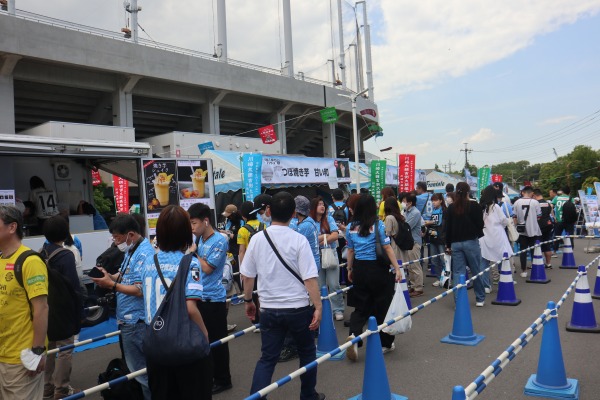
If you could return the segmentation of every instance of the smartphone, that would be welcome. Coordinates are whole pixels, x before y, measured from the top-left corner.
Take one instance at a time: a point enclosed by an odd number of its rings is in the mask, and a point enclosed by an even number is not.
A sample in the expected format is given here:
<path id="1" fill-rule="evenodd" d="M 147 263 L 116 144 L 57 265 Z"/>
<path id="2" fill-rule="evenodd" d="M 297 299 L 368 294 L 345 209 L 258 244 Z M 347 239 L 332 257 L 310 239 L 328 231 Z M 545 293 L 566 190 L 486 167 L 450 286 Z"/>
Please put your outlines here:
<path id="1" fill-rule="evenodd" d="M 94 267 L 88 272 L 88 276 L 92 278 L 100 278 L 104 277 L 104 273 L 98 268 L 96 267 Z"/>

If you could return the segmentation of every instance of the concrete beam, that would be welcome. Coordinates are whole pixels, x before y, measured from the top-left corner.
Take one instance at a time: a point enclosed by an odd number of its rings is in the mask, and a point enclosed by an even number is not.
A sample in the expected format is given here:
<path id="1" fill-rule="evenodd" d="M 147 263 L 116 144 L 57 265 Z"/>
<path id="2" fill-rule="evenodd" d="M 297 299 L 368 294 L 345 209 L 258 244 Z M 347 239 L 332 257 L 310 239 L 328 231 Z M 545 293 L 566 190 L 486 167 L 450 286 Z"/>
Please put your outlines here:
<path id="1" fill-rule="evenodd" d="M 220 104 L 225 97 L 229 92 L 224 90 L 220 90 L 207 95 L 207 102 L 202 105 L 202 132 L 210 134 L 219 135 L 220 133 Z"/>
<path id="2" fill-rule="evenodd" d="M 14 71 L 13 76 L 17 80 L 50 84 L 61 86 L 80 88 L 99 91 L 110 92 L 116 89 L 115 82 L 115 74 L 87 70 L 60 65 L 37 62 L 23 59 L 17 66 Z"/>
<path id="3" fill-rule="evenodd" d="M 111 120 L 111 112 L 113 97 L 111 93 L 106 93 L 97 103 L 90 115 L 88 119 L 88 123 L 93 124 L 99 124 L 104 125 L 107 121 Z"/>
<path id="4" fill-rule="evenodd" d="M 17 55 L 11 54 L 7 54 L 0 57 L 0 76 L 8 76 L 12 75 L 15 67 L 17 63 L 22 57 Z"/>
<path id="5" fill-rule="evenodd" d="M 129 76 L 124 78 L 120 86 L 121 90 L 127 93 L 132 93 L 133 90 L 136 85 L 142 77 L 141 76 L 133 75 L 134 76 Z"/>
<path id="6" fill-rule="evenodd" d="M 335 124 L 323 124 L 322 127 L 323 152 L 323 157 L 327 157 L 336 158 L 337 156 L 336 132 L 336 128 Z"/>

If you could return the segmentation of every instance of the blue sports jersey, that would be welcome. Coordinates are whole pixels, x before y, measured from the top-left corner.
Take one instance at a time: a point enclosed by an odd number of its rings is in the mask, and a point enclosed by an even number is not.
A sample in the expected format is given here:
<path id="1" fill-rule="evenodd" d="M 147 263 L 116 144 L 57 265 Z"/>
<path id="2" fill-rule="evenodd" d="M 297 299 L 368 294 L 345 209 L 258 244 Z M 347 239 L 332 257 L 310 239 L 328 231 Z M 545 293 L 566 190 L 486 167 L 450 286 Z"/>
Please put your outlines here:
<path id="1" fill-rule="evenodd" d="M 142 288 L 142 279 L 140 273 L 146 261 L 152 259 L 155 253 L 153 246 L 145 237 L 133 254 L 127 253 L 121 266 L 122 279 L 121 282 L 124 285 L 134 285 Z M 117 299 L 116 318 L 119 323 L 133 324 L 140 320 L 145 320 L 145 315 L 144 298 L 124 294 L 117 291 Z"/>
<path id="2" fill-rule="evenodd" d="M 150 324 L 163 299 L 166 294 L 166 290 L 162 283 L 155 266 L 153 257 L 147 259 L 140 273 L 143 285 L 143 296 L 145 305 L 146 317 L 146 323 Z M 180 261 L 184 254 L 181 252 L 169 252 L 159 251 L 158 256 L 159 264 L 167 285 L 170 285 L 176 276 Z M 201 299 L 203 289 L 199 263 L 197 259 L 193 257 L 186 279 L 186 299 Z"/>
<path id="3" fill-rule="evenodd" d="M 308 241 L 314 257 L 318 270 L 321 268 L 320 257 L 319 243 L 318 239 L 319 231 L 319 227 L 315 221 L 311 217 L 307 217 L 299 224 L 297 218 L 293 218 L 290 223 L 289 227 L 294 230 L 306 237 Z"/>
<path id="4" fill-rule="evenodd" d="M 370 228 L 370 233 L 367 237 L 359 236 L 359 222 L 353 222 L 347 226 L 346 233 L 347 247 L 354 249 L 355 254 L 353 258 L 360 260 L 377 260 L 376 251 L 376 242 L 375 225 Z M 382 245 L 390 245 L 390 238 L 385 235 L 385 225 L 379 220 L 376 222 L 380 240 Z"/>
<path id="5" fill-rule="evenodd" d="M 442 226 L 443 220 L 443 211 L 442 207 L 440 207 L 436 209 L 434 208 L 431 215 L 431 220 L 435 222 L 433 225 L 437 227 Z"/>
<path id="6" fill-rule="evenodd" d="M 421 214 L 424 220 L 431 220 L 431 215 L 433 207 L 431 200 L 431 193 L 426 192 L 416 196 L 416 204 L 414 205 Z"/>
<path id="7" fill-rule="evenodd" d="M 203 271 L 201 272 L 203 289 L 202 300 L 209 300 L 212 302 L 224 302 L 226 299 L 226 290 L 222 283 L 224 266 L 227 258 L 228 245 L 228 241 L 224 236 L 215 231 L 205 242 L 201 236 L 199 239 L 197 253 L 198 257 L 205 260 L 213 269 L 213 273 L 207 274 Z"/>
<path id="8" fill-rule="evenodd" d="M 330 232 L 334 232 L 338 231 L 338 228 L 336 223 L 332 216 L 329 216 L 327 213 L 327 220 L 329 224 L 330 228 Z M 329 244 L 329 245 L 331 248 L 336 249 L 338 245 L 338 244 L 337 240 Z M 320 246 L 320 248 L 324 248 L 324 246 Z M 326 232 L 321 231 L 322 234 Z"/>
<path id="9" fill-rule="evenodd" d="M 78 237 L 73 235 L 73 239 L 74 245 L 78 250 L 81 257 L 83 257 L 82 244 L 79 238 Z"/>

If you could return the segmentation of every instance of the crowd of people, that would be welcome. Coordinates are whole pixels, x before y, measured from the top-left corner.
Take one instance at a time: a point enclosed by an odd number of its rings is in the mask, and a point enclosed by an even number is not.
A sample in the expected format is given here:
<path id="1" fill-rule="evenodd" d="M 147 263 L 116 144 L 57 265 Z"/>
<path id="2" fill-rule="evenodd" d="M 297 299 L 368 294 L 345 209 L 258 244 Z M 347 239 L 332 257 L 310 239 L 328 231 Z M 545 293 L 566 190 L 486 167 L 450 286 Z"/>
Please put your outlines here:
<path id="1" fill-rule="evenodd" d="M 195 203 L 187 211 L 171 204 L 161 211 L 156 227 L 156 249 L 146 237 L 143 222 L 131 214 L 118 214 L 109 227 L 114 245 L 125 256 L 116 272 L 99 267 L 100 276 L 92 279 L 97 286 L 116 293 L 116 313 L 123 356 L 130 372 L 146 368 L 148 373 L 137 377 L 145 399 L 207 399 L 233 387 L 228 344 L 213 347 L 207 357 L 176 365 L 145 357 L 144 338 L 153 333 L 160 319 L 157 314 L 177 275 L 185 277 L 185 315 L 209 343 L 227 336 L 228 296 L 242 297 L 247 317 L 254 323 L 260 323 L 261 355 L 255 367 L 250 393 L 255 392 L 270 384 L 276 363 L 299 358 L 300 367 L 316 360 L 315 338 L 323 315 L 319 288 L 326 287 L 330 293 L 350 284 L 354 287 L 345 295 L 330 298 L 334 319 L 348 326 L 348 341 L 361 334 L 370 315 L 382 324 L 394 295 L 394 283 L 408 276 L 410 298 L 424 296 L 424 256 L 450 254 L 453 283 L 468 270 L 475 275 L 507 254 L 512 255 L 515 240 L 522 248 L 530 247 L 538 240 L 548 240 L 564 231 L 572 235 L 574 223 L 570 212 L 570 188 L 550 191 L 550 201 L 546 201 L 542 192 L 527 185 L 513 204 L 504 192 L 502 182 L 483 188 L 479 201 L 473 200 L 468 183 L 447 186 L 445 194 L 427 192 L 426 182 L 418 182 L 415 191 L 396 195 L 390 187 L 382 191 L 379 205 L 370 193 L 353 193 L 347 197 L 341 189 L 332 190 L 330 201 L 318 196 L 311 199 L 281 191 L 272 196 L 263 193 L 251 201 L 226 206 L 218 225 L 209 206 Z M 75 245 L 66 219 L 57 214 L 44 220 L 43 232 L 47 239 L 42 258 L 28 257 L 23 264 L 23 285 L 15 281 L 13 271 L 20 255 L 28 250 L 23 244 L 23 214 L 14 207 L 0 205 L 0 398 L 58 399 L 78 391 L 70 386 L 71 350 L 46 357 L 46 350 L 74 343 L 75 333 L 48 341 L 48 301 L 49 269 L 58 271 L 80 296 L 80 252 Z M 500 277 L 496 268 L 474 281 L 475 306 L 482 307 Z M 325 395 L 316 391 L 317 374 L 316 367 L 301 376 L 301 400 L 325 399 Z M 394 351 L 394 336 L 380 331 L 383 354 Z M 444 268 L 443 257 L 429 258 L 432 271 L 441 278 Z M 541 246 L 548 269 L 558 247 L 547 244 Z M 226 289 L 223 283 L 227 264 L 233 267 L 235 283 Z M 360 341 L 347 350 L 349 360 L 358 360 Z M 521 277 L 527 277 L 527 254 L 520 254 Z M 353 307 L 349 320 L 345 321 L 346 306 Z M 191 262 L 183 263 L 185 254 L 193 254 Z M 441 286 L 437 278 L 432 286 Z"/>

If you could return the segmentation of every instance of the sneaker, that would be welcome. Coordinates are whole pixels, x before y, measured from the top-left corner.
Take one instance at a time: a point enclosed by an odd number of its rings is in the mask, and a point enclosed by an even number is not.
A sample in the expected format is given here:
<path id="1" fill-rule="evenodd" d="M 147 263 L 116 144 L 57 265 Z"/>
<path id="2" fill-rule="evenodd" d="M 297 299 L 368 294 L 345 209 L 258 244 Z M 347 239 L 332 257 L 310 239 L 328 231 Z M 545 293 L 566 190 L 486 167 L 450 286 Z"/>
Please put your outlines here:
<path id="1" fill-rule="evenodd" d="M 524 278 L 528 277 L 527 276 L 527 272 L 523 271 L 525 272 L 523 272 L 519 275 Z"/>
<path id="2" fill-rule="evenodd" d="M 492 292 L 492 288 L 490 287 L 485 287 L 484 290 L 486 294 L 490 294 Z"/>
<path id="3" fill-rule="evenodd" d="M 484 303 L 485 305 L 484 301 L 479 301 L 475 303 L 475 306 L 478 307 L 484 307 Z"/>
<path id="4" fill-rule="evenodd" d="M 230 383 L 227 384 L 222 384 L 224 385 L 218 384 L 213 384 L 212 390 L 212 394 L 215 395 L 227 390 L 232 389 L 233 385 Z"/>
<path id="5" fill-rule="evenodd" d="M 437 287 L 441 286 L 440 285 L 440 281 L 438 280 L 434 281 L 432 284 L 432 286 Z"/>
<path id="6" fill-rule="evenodd" d="M 279 358 L 278 362 L 285 362 L 290 361 L 299 357 L 297 350 L 297 349 L 289 347 L 284 347 L 281 352 Z"/>
<path id="7" fill-rule="evenodd" d="M 410 298 L 417 297 L 423 296 L 424 292 L 423 291 L 419 291 L 415 290 L 414 291 L 409 294 Z"/>
<path id="8" fill-rule="evenodd" d="M 344 316 L 342 312 L 338 312 L 334 313 L 334 316 L 336 321 L 342 321 L 344 318 Z"/>
<path id="9" fill-rule="evenodd" d="M 555 253 L 554 252 L 551 256 L 551 258 L 558 258 L 558 255 Z"/>
<path id="10" fill-rule="evenodd" d="M 552 264 L 548 264 L 544 266 L 546 267 L 544 268 L 548 269 L 552 269 L 553 268 Z"/>
<path id="11" fill-rule="evenodd" d="M 79 389 L 75 389 L 69 385 L 65 387 L 56 387 L 54 393 L 54 400 L 59 400 L 77 393 L 81 392 L 81 390 Z"/>
<path id="12" fill-rule="evenodd" d="M 395 346 L 393 342 L 390 347 L 382 347 L 382 353 L 385 354 L 391 352 L 395 350 Z"/>
<path id="13" fill-rule="evenodd" d="M 237 328 L 237 324 L 227 324 L 227 332 L 229 332 L 233 331 Z"/>
<path id="14" fill-rule="evenodd" d="M 326 395 L 323 393 L 317 393 L 318 396 L 318 400 L 324 400 L 326 399 Z"/>
<path id="15" fill-rule="evenodd" d="M 256 333 L 260 333 L 260 331 L 261 333 L 260 328 L 257 328 L 252 332 Z"/>
<path id="16" fill-rule="evenodd" d="M 358 357 L 358 343 L 354 343 L 353 345 L 346 350 L 346 354 L 349 360 L 353 361 L 357 361 Z M 347 342 L 353 340 L 355 337 L 353 333 L 352 335 L 348 336 L 347 341 Z"/>
<path id="17" fill-rule="evenodd" d="M 43 399 L 45 400 L 54 399 L 55 386 L 53 384 L 49 383 L 45 383 L 44 386 Z"/>

